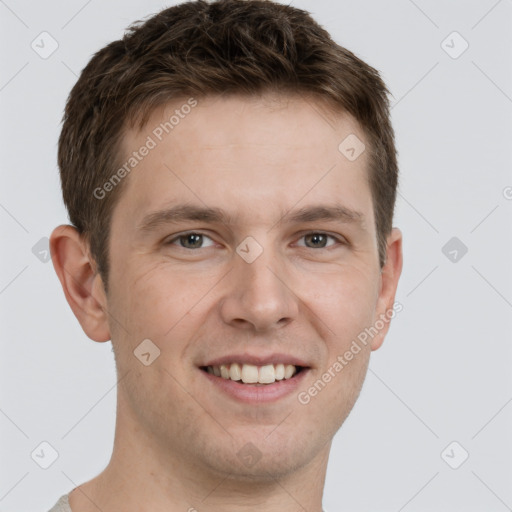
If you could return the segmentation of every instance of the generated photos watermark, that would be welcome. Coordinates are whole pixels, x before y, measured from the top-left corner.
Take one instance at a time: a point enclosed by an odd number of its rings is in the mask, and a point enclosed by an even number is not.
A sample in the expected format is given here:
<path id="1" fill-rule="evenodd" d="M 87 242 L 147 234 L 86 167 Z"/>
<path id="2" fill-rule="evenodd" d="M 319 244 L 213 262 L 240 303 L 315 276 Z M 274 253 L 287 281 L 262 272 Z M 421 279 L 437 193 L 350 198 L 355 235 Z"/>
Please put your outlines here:
<path id="1" fill-rule="evenodd" d="M 358 334 L 357 338 L 353 340 L 349 348 L 342 354 L 337 356 L 336 360 L 321 376 L 317 381 L 305 391 L 301 391 L 297 396 L 299 404 L 306 405 L 325 388 L 327 384 L 333 380 L 361 351 L 376 335 L 384 329 L 395 316 L 403 310 L 403 306 L 400 302 L 396 301 L 392 308 L 381 314 L 371 327 L 366 328 Z"/>
<path id="2" fill-rule="evenodd" d="M 168 120 L 161 123 L 148 135 L 145 142 L 137 150 L 133 151 L 131 155 L 119 169 L 100 187 L 95 188 L 93 192 L 94 197 L 99 200 L 103 199 L 121 182 L 123 178 L 127 176 L 158 144 L 168 134 L 187 116 L 198 103 L 197 100 L 191 97 L 179 109 L 175 109 L 173 115 L 170 116 Z"/>

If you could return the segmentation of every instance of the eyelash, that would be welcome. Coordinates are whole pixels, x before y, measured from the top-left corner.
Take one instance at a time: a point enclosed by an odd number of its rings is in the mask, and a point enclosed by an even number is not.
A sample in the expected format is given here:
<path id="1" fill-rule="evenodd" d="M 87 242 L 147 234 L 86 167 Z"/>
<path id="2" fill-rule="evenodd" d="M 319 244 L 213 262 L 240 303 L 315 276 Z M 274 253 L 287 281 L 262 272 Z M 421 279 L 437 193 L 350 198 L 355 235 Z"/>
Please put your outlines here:
<path id="1" fill-rule="evenodd" d="M 343 245 L 347 245 L 347 241 L 341 238 L 322 231 L 309 231 L 300 235 L 300 240 L 309 235 L 320 235 L 325 236 L 333 240 L 339 244 Z M 174 242 L 179 241 L 180 238 L 185 237 L 189 235 L 201 235 L 213 241 L 209 236 L 205 234 L 198 231 L 189 231 L 178 234 L 171 239 L 166 242 L 165 241 L 165 245 L 174 245 Z M 328 249 L 334 246 L 334 243 L 325 247 L 314 248 L 305 246 L 300 246 L 306 248 L 315 250 L 322 249 Z M 207 247 L 201 247 L 193 249 L 184 247 L 178 245 L 179 248 L 185 250 L 192 251 L 201 249 L 205 249 Z"/>

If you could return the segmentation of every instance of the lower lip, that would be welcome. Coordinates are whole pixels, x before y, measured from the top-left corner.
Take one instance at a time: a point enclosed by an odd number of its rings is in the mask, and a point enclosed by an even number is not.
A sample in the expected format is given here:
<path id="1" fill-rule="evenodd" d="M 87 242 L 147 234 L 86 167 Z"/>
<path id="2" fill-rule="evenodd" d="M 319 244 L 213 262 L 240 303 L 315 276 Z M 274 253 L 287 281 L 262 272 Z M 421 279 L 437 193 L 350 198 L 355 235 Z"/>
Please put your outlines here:
<path id="1" fill-rule="evenodd" d="M 262 385 L 246 384 L 216 376 L 200 369 L 199 371 L 215 386 L 225 393 L 239 401 L 252 404 L 274 402 L 296 391 L 298 387 L 304 379 L 309 370 L 304 367 L 300 372 L 290 379 L 285 379 L 269 384 Z"/>

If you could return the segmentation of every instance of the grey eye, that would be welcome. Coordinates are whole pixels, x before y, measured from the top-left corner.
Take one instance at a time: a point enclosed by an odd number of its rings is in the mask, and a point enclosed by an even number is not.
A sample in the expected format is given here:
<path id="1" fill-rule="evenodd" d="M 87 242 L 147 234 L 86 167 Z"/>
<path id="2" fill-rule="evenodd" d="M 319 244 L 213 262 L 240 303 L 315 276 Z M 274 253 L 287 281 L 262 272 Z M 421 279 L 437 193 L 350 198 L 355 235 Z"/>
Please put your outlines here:
<path id="1" fill-rule="evenodd" d="M 305 239 L 305 244 L 298 244 L 304 246 L 311 248 L 324 248 L 330 245 L 333 245 L 334 242 L 328 243 L 329 239 L 335 242 L 336 240 L 334 237 L 325 233 L 317 232 L 313 232 L 302 236 L 301 239 Z"/>
<path id="2" fill-rule="evenodd" d="M 183 248 L 190 249 L 198 249 L 213 245 L 214 243 L 211 238 L 207 236 L 200 233 L 190 232 L 179 235 L 168 242 L 169 245 L 178 245 Z M 207 240 L 211 242 L 205 245 L 204 245 Z"/>

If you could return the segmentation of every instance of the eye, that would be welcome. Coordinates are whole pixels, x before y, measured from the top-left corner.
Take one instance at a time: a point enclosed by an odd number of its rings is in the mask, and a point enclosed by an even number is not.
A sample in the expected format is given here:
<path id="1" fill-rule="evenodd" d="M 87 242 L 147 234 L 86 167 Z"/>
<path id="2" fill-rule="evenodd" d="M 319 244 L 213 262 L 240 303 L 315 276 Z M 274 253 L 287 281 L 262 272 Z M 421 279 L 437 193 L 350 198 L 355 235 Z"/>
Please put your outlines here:
<path id="1" fill-rule="evenodd" d="M 305 245 L 299 244 L 297 245 L 301 246 L 305 246 L 309 248 L 325 248 L 329 246 L 335 245 L 336 242 L 341 243 L 343 242 L 340 239 L 322 232 L 312 232 L 304 235 L 300 238 L 305 240 Z M 334 243 L 328 244 L 328 239 L 334 240 Z"/>
<path id="2" fill-rule="evenodd" d="M 194 232 L 187 232 L 189 233 L 184 233 L 173 238 L 166 242 L 166 245 L 177 245 L 183 248 L 188 249 L 198 249 L 214 245 L 213 240 L 209 237 L 203 234 Z M 205 246 L 203 243 L 206 239 L 212 242 Z"/>

